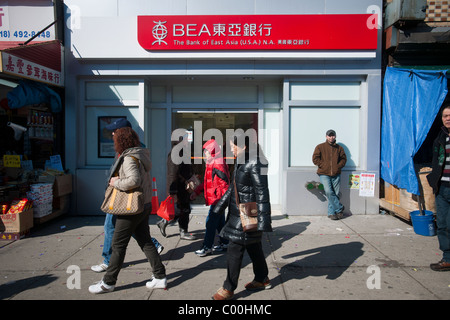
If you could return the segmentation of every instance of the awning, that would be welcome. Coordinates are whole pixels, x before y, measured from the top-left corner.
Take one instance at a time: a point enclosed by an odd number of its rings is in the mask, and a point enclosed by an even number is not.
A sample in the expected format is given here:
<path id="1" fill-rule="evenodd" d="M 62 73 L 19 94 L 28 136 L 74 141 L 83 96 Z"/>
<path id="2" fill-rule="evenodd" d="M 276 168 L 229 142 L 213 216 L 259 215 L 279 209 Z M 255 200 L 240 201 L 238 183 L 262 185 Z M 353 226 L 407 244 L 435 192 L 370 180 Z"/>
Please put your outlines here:
<path id="1" fill-rule="evenodd" d="M 0 71 L 3 73 L 16 76 L 23 78 L 41 82 L 51 85 L 62 87 L 64 86 L 63 46 L 58 39 L 53 41 L 45 42 L 6 49 L 1 51 L 1 56 Z"/>

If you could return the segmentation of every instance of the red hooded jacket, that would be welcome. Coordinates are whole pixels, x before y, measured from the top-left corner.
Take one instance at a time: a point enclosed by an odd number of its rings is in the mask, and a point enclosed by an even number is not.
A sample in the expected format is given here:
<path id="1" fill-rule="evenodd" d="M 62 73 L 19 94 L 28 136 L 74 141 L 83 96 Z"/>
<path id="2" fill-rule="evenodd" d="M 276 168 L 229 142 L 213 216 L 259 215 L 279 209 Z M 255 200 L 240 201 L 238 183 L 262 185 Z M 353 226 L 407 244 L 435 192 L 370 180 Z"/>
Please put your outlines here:
<path id="1" fill-rule="evenodd" d="M 208 150 L 212 157 L 206 161 L 206 168 L 203 183 L 198 186 L 194 191 L 197 195 L 204 191 L 205 203 L 207 206 L 211 205 L 215 205 L 227 190 L 229 186 L 230 177 L 228 167 L 223 158 L 221 149 L 215 140 L 211 139 L 204 144 L 203 148 Z"/>

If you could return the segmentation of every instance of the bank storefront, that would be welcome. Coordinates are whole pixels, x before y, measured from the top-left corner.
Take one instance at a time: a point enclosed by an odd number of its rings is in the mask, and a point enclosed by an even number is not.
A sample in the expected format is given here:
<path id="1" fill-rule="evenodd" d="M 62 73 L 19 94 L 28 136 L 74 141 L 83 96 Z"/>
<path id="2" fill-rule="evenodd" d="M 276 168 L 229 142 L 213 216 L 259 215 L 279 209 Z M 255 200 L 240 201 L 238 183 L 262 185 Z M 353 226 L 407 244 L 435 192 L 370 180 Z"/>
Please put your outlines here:
<path id="1" fill-rule="evenodd" d="M 223 137 L 237 129 L 257 133 L 257 138 L 269 161 L 269 187 L 273 208 L 289 215 L 325 215 L 327 205 L 322 190 L 308 187 L 319 178 L 311 159 L 314 147 L 325 140 L 325 132 L 331 128 L 337 131 L 337 139 L 344 147 L 349 159 L 342 173 L 342 200 L 349 214 L 378 214 L 378 197 L 381 88 L 381 31 L 379 21 L 382 5 L 381 1 L 341 1 L 335 6 L 319 2 L 282 0 L 273 5 L 271 1 L 233 1 L 225 3 L 217 1 L 164 1 L 123 1 L 66 1 L 68 28 L 66 34 L 66 89 L 66 117 L 66 166 L 74 175 L 74 214 L 101 214 L 99 207 L 103 197 L 107 174 L 114 157 L 111 136 L 104 127 L 119 117 L 126 117 L 151 152 L 153 166 L 151 174 L 156 178 L 159 200 L 165 197 L 166 159 L 171 149 L 171 137 L 174 130 L 182 128 L 188 131 L 192 147 L 191 159 L 196 172 L 202 175 L 201 144 L 215 134 Z M 369 194 L 362 194 L 358 184 L 362 172 L 371 175 Z"/>

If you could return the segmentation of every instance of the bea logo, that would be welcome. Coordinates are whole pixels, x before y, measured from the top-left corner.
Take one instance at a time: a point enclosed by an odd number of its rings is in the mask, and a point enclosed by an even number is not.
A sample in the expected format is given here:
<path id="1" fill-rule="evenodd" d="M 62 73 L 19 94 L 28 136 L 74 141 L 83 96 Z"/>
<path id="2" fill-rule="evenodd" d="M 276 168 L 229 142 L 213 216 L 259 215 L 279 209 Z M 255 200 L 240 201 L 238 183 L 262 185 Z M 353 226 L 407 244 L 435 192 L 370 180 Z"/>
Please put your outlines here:
<path id="1" fill-rule="evenodd" d="M 153 45 L 156 43 L 160 45 L 163 43 L 166 45 L 168 44 L 162 39 L 165 39 L 167 37 L 168 31 L 166 26 L 164 25 L 167 21 L 161 22 L 163 21 L 154 21 L 155 25 L 152 29 L 152 34 L 155 39 L 157 39 L 151 44 Z"/>

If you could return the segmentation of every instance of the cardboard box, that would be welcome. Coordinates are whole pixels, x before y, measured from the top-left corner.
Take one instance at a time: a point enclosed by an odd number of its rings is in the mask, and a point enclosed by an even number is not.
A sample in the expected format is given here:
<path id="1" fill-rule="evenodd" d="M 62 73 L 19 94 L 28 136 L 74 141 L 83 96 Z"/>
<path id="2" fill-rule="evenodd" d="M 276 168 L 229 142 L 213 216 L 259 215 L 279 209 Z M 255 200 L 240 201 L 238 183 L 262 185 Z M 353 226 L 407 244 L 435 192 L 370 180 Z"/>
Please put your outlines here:
<path id="1" fill-rule="evenodd" d="M 72 177 L 71 173 L 66 175 L 56 176 L 55 182 L 54 185 L 54 190 L 53 195 L 54 197 L 58 197 L 66 195 L 72 193 Z"/>
<path id="2" fill-rule="evenodd" d="M 4 233 L 0 232 L 0 240 L 13 241 L 21 239 L 27 235 L 29 234 L 29 230 L 24 231 L 19 233 Z"/>
<path id="3" fill-rule="evenodd" d="M 2 233 L 19 234 L 25 232 L 33 227 L 33 209 L 31 209 L 26 211 L 18 213 L 8 214 L 0 214 L 0 232 Z"/>
<path id="4" fill-rule="evenodd" d="M 39 182 L 48 183 L 53 183 L 53 197 L 57 197 L 72 193 L 72 177 L 71 173 L 66 175 L 55 176 L 51 175 L 44 175 L 39 177 Z"/>
<path id="5" fill-rule="evenodd" d="M 396 205 L 400 205 L 400 191 L 397 187 L 386 182 L 385 183 L 385 200 L 390 203 Z"/>

